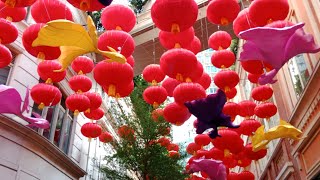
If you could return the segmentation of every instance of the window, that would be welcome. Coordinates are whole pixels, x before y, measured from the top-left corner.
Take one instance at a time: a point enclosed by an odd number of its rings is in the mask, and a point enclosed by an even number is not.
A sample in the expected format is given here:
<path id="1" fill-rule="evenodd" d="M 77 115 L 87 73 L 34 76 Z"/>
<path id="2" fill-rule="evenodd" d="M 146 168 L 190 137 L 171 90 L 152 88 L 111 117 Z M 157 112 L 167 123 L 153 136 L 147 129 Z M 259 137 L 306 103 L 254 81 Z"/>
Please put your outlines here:
<path id="1" fill-rule="evenodd" d="M 14 63 L 14 60 L 16 56 L 16 54 L 11 51 L 12 55 L 12 62 L 7 66 L 3 68 L 0 68 L 0 84 L 7 85 L 8 85 L 11 73 L 12 68 Z"/>

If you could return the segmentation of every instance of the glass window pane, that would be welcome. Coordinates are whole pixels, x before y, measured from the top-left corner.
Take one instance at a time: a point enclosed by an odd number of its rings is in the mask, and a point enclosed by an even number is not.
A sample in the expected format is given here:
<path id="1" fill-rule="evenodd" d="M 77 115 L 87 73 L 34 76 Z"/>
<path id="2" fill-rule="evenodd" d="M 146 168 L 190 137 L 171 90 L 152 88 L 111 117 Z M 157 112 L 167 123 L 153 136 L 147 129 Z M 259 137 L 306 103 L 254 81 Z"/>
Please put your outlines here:
<path id="1" fill-rule="evenodd" d="M 300 54 L 291 59 L 288 63 L 288 66 L 292 82 L 294 87 L 294 91 L 295 91 L 297 97 L 299 97 L 308 81 L 310 77 L 310 73 L 307 68 L 306 62 L 303 56 L 303 55 Z"/>

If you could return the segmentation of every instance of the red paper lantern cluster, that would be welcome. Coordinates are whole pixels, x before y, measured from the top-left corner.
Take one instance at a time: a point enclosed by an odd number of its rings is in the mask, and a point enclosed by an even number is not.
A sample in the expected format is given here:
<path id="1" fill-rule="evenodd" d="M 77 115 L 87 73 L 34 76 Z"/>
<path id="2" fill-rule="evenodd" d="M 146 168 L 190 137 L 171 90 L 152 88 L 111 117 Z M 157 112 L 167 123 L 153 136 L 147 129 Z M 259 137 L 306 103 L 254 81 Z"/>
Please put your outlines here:
<path id="1" fill-rule="evenodd" d="M 166 78 L 162 83 L 162 87 L 164 87 L 165 88 L 167 92 L 169 97 L 173 97 L 173 92 L 174 90 L 181 82 L 175 79 L 171 78 Z"/>
<path id="2" fill-rule="evenodd" d="M 160 83 L 165 77 L 165 75 L 158 64 L 151 64 L 147 66 L 146 66 L 143 71 L 142 73 L 144 80 L 146 80 L 148 82 L 154 84 L 152 85 L 157 85 L 157 83 Z"/>
<path id="3" fill-rule="evenodd" d="M 240 8 L 239 3 L 235 0 L 211 0 L 208 5 L 207 10 L 207 17 L 210 22 L 214 24 L 221 25 L 227 25 L 233 21 L 237 16 L 240 10 Z"/>
<path id="4" fill-rule="evenodd" d="M 161 104 L 167 99 L 167 94 L 166 89 L 161 86 L 151 86 L 147 88 L 146 88 L 143 93 L 143 98 L 147 103 L 151 105 L 155 108 L 156 108 Z"/>
<path id="5" fill-rule="evenodd" d="M 120 137 L 128 141 L 134 141 L 135 139 L 134 133 L 135 133 L 134 129 L 133 129 L 130 127 L 126 125 L 124 125 L 118 128 L 118 133 Z"/>
<path id="6" fill-rule="evenodd" d="M 161 45 L 167 49 L 178 48 L 184 48 L 189 47 L 193 40 L 195 36 L 194 30 L 193 27 L 190 27 L 190 28 L 184 31 L 177 33 L 168 32 L 164 31 L 160 31 L 159 36 L 159 38 Z"/>
<path id="7" fill-rule="evenodd" d="M 11 63 L 12 57 L 11 51 L 5 46 L 1 44 L 0 45 L 0 54 L 1 52 L 0 61 L 0 68 L 3 68 L 7 66 Z"/>
<path id="8" fill-rule="evenodd" d="M 13 42 L 17 39 L 18 35 L 18 30 L 16 26 L 9 21 L 5 19 L 0 18 L 0 44 L 9 44 Z"/>
<path id="9" fill-rule="evenodd" d="M 164 110 L 163 115 L 165 120 L 168 122 L 178 126 L 182 125 L 185 121 L 189 119 L 191 115 L 187 108 L 184 106 L 182 106 L 174 102 L 169 104 L 164 108 Z"/>

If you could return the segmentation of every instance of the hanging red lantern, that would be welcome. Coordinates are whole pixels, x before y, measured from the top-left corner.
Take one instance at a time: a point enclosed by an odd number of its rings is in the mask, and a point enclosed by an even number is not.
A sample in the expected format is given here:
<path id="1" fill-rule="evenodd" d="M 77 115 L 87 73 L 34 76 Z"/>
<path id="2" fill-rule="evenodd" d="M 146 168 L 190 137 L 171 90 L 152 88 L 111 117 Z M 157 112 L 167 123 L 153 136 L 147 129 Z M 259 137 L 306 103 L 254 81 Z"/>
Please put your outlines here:
<path id="1" fill-rule="evenodd" d="M 207 73 L 203 72 L 203 73 L 199 80 L 195 82 L 201 85 L 205 90 L 209 88 L 211 84 L 211 78 Z"/>
<path id="2" fill-rule="evenodd" d="M 201 74 L 199 77 L 193 77 L 195 76 L 193 72 L 194 68 L 197 67 L 198 62 L 196 57 L 191 51 L 184 49 L 179 48 L 177 49 L 173 49 L 169 50 L 162 55 L 160 59 L 160 66 L 163 72 L 170 77 L 178 80 L 183 82 L 187 80 L 190 81 L 194 81 L 197 79 L 195 78 L 200 78 Z"/>
<path id="3" fill-rule="evenodd" d="M 215 31 L 209 38 L 209 42 L 208 40 L 209 46 L 209 47 L 213 49 L 214 50 L 221 50 L 229 48 L 229 47 L 231 44 L 232 39 L 230 35 L 230 34 L 225 31 Z"/>
<path id="4" fill-rule="evenodd" d="M 0 68 L 3 68 L 7 66 L 11 63 L 12 57 L 11 51 L 5 46 L 1 44 L 0 45 L 0 55 L 1 53 L 0 60 Z"/>
<path id="5" fill-rule="evenodd" d="M 126 58 L 128 64 L 133 68 L 135 63 L 133 56 L 130 56 Z"/>
<path id="6" fill-rule="evenodd" d="M 114 30 L 107 30 L 109 31 L 105 31 L 102 35 L 99 36 L 98 43 L 98 48 L 101 50 L 105 51 L 109 51 L 109 48 L 107 47 L 111 47 L 120 53 L 127 58 L 133 54 L 135 48 L 135 44 L 134 40 L 131 35 L 126 32 L 122 31 Z"/>
<path id="7" fill-rule="evenodd" d="M 91 138 L 96 138 L 100 136 L 102 132 L 102 129 L 98 124 L 94 123 L 88 123 L 84 124 L 81 128 L 81 131 L 82 135 L 90 139 L 89 140 L 90 142 Z"/>
<path id="8" fill-rule="evenodd" d="M 245 71 L 246 71 L 252 74 L 258 74 L 260 75 L 265 72 L 264 71 L 265 69 L 267 72 L 273 69 L 273 67 L 267 63 L 262 62 L 264 61 L 258 60 L 251 60 L 249 61 L 241 61 L 241 65 Z"/>
<path id="9" fill-rule="evenodd" d="M 56 70 L 60 70 L 62 67 L 60 63 L 57 61 L 53 60 L 51 61 L 43 61 L 38 64 L 37 71 L 41 79 L 45 81 L 47 83 L 54 83 L 62 81 L 65 77 L 66 75 L 66 71 L 58 72 L 53 72 Z"/>
<path id="10" fill-rule="evenodd" d="M 174 90 L 181 82 L 175 79 L 171 78 L 166 78 L 162 83 L 162 87 L 164 87 L 165 88 L 167 92 L 169 97 L 172 97 L 173 96 L 173 92 Z"/>
<path id="11" fill-rule="evenodd" d="M 252 144 L 251 143 L 247 144 L 244 148 L 244 152 L 249 159 L 257 161 L 258 160 L 264 158 L 267 154 L 267 149 L 262 149 L 256 152 L 255 153 L 252 149 Z"/>
<path id="12" fill-rule="evenodd" d="M 94 66 L 93 60 L 86 56 L 79 56 L 73 61 L 72 62 L 71 66 L 74 71 L 78 74 L 85 74 L 89 73 L 93 70 Z"/>
<path id="13" fill-rule="evenodd" d="M 211 142 L 211 138 L 207 135 L 209 134 L 199 134 L 195 136 L 194 141 L 194 142 L 202 147 L 202 146 L 206 146 Z"/>
<path id="14" fill-rule="evenodd" d="M 65 19 L 71 21 L 73 21 L 72 13 L 70 9 L 68 8 L 66 4 L 62 3 L 61 1 L 49 0 L 38 0 L 38 1 L 34 3 L 31 7 L 31 15 L 33 19 L 36 23 L 46 23 L 53 20 L 61 19 Z"/>
<path id="15" fill-rule="evenodd" d="M 224 151 L 224 156 L 226 157 L 230 155 L 230 153 L 232 153 L 236 154 L 242 151 L 244 147 L 243 144 L 243 140 L 241 139 L 239 134 L 232 130 L 226 129 L 219 129 L 217 133 L 221 135 L 221 137 L 218 137 L 212 140 L 212 144 L 217 148 L 223 151 Z"/>
<path id="16" fill-rule="evenodd" d="M 35 47 L 32 46 L 33 41 L 38 37 L 38 34 L 40 30 L 44 25 L 45 24 L 34 24 L 28 27 L 24 32 L 22 38 L 23 45 L 27 52 L 33 56 L 38 58 L 42 60 L 50 60 L 57 59 L 60 55 L 61 54 L 60 49 L 59 47 L 39 46 Z"/>
<path id="17" fill-rule="evenodd" d="M 169 151 L 168 157 L 169 156 L 171 158 L 179 158 L 180 156 L 179 152 L 175 151 Z"/>
<path id="18" fill-rule="evenodd" d="M 158 139 L 157 142 L 158 143 L 163 147 L 166 147 L 170 145 L 171 143 L 170 139 L 166 137 L 162 137 Z"/>
<path id="19" fill-rule="evenodd" d="M 218 87 L 226 92 L 230 91 L 230 89 L 235 87 L 239 82 L 239 80 L 240 80 L 238 75 L 235 71 L 229 70 L 221 70 L 223 71 L 219 71 L 214 77 L 214 82 Z"/>
<path id="20" fill-rule="evenodd" d="M 101 17 L 101 22 L 103 26 L 106 30 L 121 30 L 126 32 L 130 32 L 134 27 L 136 23 L 136 17 L 132 9 L 131 9 L 127 6 L 119 4 L 112 4 L 104 9 L 102 12 Z"/>
<path id="21" fill-rule="evenodd" d="M 214 66 L 218 68 L 225 69 L 223 68 L 228 68 L 234 64 L 236 59 L 234 53 L 227 49 L 225 50 L 221 50 L 213 52 L 212 56 L 211 57 L 211 62 L 213 65 Z"/>
<path id="22" fill-rule="evenodd" d="M 253 101 L 247 100 L 243 100 L 245 101 L 242 101 L 238 103 L 240 108 L 239 115 L 242 117 L 246 117 L 244 118 L 249 119 L 249 117 L 254 115 L 254 110 L 256 106 L 256 105 Z"/>
<path id="23" fill-rule="evenodd" d="M 91 110 L 89 111 L 91 112 L 84 112 L 84 115 L 88 118 L 92 120 L 100 120 L 105 114 L 105 113 L 103 109 L 99 107 L 99 108 Z"/>
<path id="24" fill-rule="evenodd" d="M 210 149 L 209 152 L 210 158 L 217 160 L 222 160 L 224 157 L 224 152 L 219 149 L 215 147 L 214 147 Z"/>
<path id="25" fill-rule="evenodd" d="M 255 132 L 261 125 L 262 124 L 258 121 L 253 119 L 247 119 L 242 121 L 239 128 L 238 129 L 239 133 L 240 133 L 247 136 L 252 136 Z"/>
<path id="26" fill-rule="evenodd" d="M 102 98 L 98 93 L 90 92 L 85 92 L 84 95 L 88 97 L 90 101 L 90 110 L 94 110 L 99 108 L 101 106 L 102 102 Z"/>
<path id="27" fill-rule="evenodd" d="M 157 85 L 157 83 L 161 82 L 165 77 L 165 75 L 158 64 L 151 64 L 147 66 L 144 69 L 142 73 L 144 80 L 146 80 L 148 82 L 154 84 L 152 85 Z"/>
<path id="28" fill-rule="evenodd" d="M 227 25 L 233 21 L 237 16 L 240 10 L 240 7 L 237 1 L 235 0 L 211 0 L 208 5 L 207 10 L 207 17 L 210 22 L 214 24 L 221 25 Z"/>
<path id="29" fill-rule="evenodd" d="M 201 150 L 197 150 L 194 156 L 196 158 L 203 158 L 207 159 L 208 156 L 210 156 L 210 152 L 206 150 L 200 149 Z"/>
<path id="30" fill-rule="evenodd" d="M 257 84 L 258 83 L 258 79 L 259 79 L 261 75 L 259 74 L 254 74 L 248 73 L 248 80 L 252 83 Z"/>
<path id="31" fill-rule="evenodd" d="M 22 7 L 17 7 L 13 8 L 5 5 L 4 3 L 0 1 L 0 10 L 1 8 L 0 14 L 0 18 L 6 19 L 12 22 L 18 22 L 24 20 L 26 17 L 27 12 L 26 8 Z"/>
<path id="32" fill-rule="evenodd" d="M 76 116 L 81 112 L 83 112 L 89 109 L 90 107 L 90 101 L 88 97 L 82 94 L 73 94 L 69 96 L 68 96 L 65 103 L 66 103 L 67 108 L 71 111 L 73 111 L 75 116 Z"/>
<path id="33" fill-rule="evenodd" d="M 259 86 L 254 88 L 251 93 L 252 98 L 257 101 L 265 101 L 271 98 L 273 94 L 273 92 L 272 88 L 266 85 L 262 85 L 264 86 Z"/>
<path id="34" fill-rule="evenodd" d="M 250 9 L 246 8 L 242 10 L 241 10 L 238 15 L 236 19 L 234 20 L 233 24 L 233 28 L 235 35 L 239 37 L 239 33 L 242 31 L 248 30 L 248 29 L 256 27 L 252 22 L 250 19 L 248 14 L 249 10 Z"/>
<path id="35" fill-rule="evenodd" d="M 252 22 L 258 26 L 264 26 L 274 21 L 280 20 L 284 20 L 287 16 L 290 8 L 287 0 L 257 0 L 253 1 L 249 8 L 249 14 L 248 12 L 249 17 L 252 21 Z"/>
<path id="36" fill-rule="evenodd" d="M 113 139 L 112 135 L 108 132 L 103 132 L 105 133 L 101 133 L 101 135 L 99 137 L 100 142 L 105 143 L 112 142 L 113 140 Z"/>
<path id="37" fill-rule="evenodd" d="M 277 113 L 277 107 L 271 102 L 264 102 L 266 103 L 259 104 L 255 107 L 254 111 L 255 115 L 256 115 L 260 118 L 266 118 L 268 120 Z"/>
<path id="38" fill-rule="evenodd" d="M 197 83 L 182 83 L 176 87 L 173 93 L 173 95 L 175 102 L 181 105 L 184 105 L 184 103 L 190 101 L 199 99 L 204 98 L 206 97 L 206 93 L 203 87 Z"/>
<path id="39" fill-rule="evenodd" d="M 54 106 L 60 102 L 62 95 L 59 89 L 56 87 L 52 85 L 41 83 L 32 87 L 30 94 L 32 98 L 36 104 L 39 104 L 38 108 L 41 109 L 45 108 L 43 107 L 46 106 Z"/>
<path id="40" fill-rule="evenodd" d="M 134 84 L 132 80 L 129 84 L 120 84 L 116 85 L 110 84 L 103 86 L 103 90 L 110 96 L 116 98 L 120 98 L 124 97 L 129 96 L 134 89 Z"/>
<path id="41" fill-rule="evenodd" d="M 184 31 L 177 33 L 168 32 L 164 31 L 160 31 L 159 34 L 159 38 L 161 45 L 167 49 L 178 48 L 184 48 L 189 46 L 193 40 L 195 35 L 195 33 L 193 27 L 190 27 L 190 28 Z"/>
<path id="42" fill-rule="evenodd" d="M 90 90 L 92 86 L 92 82 L 90 78 L 84 75 L 78 75 L 74 76 L 70 78 L 68 83 L 69 83 L 70 88 L 74 91 L 78 93 L 86 92 Z"/>
<path id="43" fill-rule="evenodd" d="M 243 172 L 239 173 L 238 178 L 240 180 L 255 180 L 255 177 L 253 173 L 249 171 L 241 171 Z"/>
<path id="44" fill-rule="evenodd" d="M 193 26 L 197 19 L 198 13 L 198 7 L 197 3 L 193 0 L 178 0 L 174 1 L 170 0 L 158 0 L 152 5 L 151 12 L 151 16 L 153 21 L 158 28 L 163 31 L 171 32 L 175 33 L 184 31 Z"/>
<path id="45" fill-rule="evenodd" d="M 193 143 L 188 144 L 187 148 L 186 149 L 187 153 L 191 155 L 195 155 L 197 151 L 201 149 L 201 146 L 197 144 L 192 142 Z"/>
<path id="46" fill-rule="evenodd" d="M 240 108 L 238 104 L 233 102 L 228 102 L 224 105 L 222 113 L 223 112 L 225 114 L 230 116 L 232 121 L 234 121 L 236 116 L 239 114 Z"/>
<path id="47" fill-rule="evenodd" d="M 101 1 L 97 0 L 67 0 L 70 4 L 79 9 L 83 11 L 99 11 L 106 6 L 110 5 L 112 1 L 113 0 L 107 0 L 103 2 L 105 3 L 101 3 Z"/>
<path id="48" fill-rule="evenodd" d="M 233 168 L 237 166 L 237 162 L 236 159 L 235 159 L 233 154 L 229 154 L 231 155 L 225 156 L 222 160 L 223 163 L 226 167 L 226 169 Z"/>
<path id="49" fill-rule="evenodd" d="M 225 93 L 227 97 L 227 99 L 233 99 L 235 97 L 237 93 L 237 89 L 234 87 L 235 88 L 231 88 L 230 90 L 225 92 Z"/>
<path id="50" fill-rule="evenodd" d="M 159 118 L 162 117 L 163 117 L 163 109 L 159 108 L 154 110 L 153 110 L 151 114 L 152 119 L 156 122 L 159 122 Z"/>
<path id="51" fill-rule="evenodd" d="M 107 86 L 105 90 L 107 90 L 108 95 L 111 96 L 115 97 L 116 93 L 116 86 L 121 85 L 127 84 L 127 85 L 132 82 L 133 76 L 133 70 L 132 68 L 128 63 L 122 64 L 115 62 L 110 63 L 108 62 L 103 61 L 98 63 L 95 67 L 93 72 L 94 76 L 94 78 L 99 85 L 103 86 Z M 114 75 L 117 74 L 117 76 Z"/>
<path id="52" fill-rule="evenodd" d="M 165 89 L 161 86 L 151 86 L 144 90 L 143 94 L 143 98 L 147 103 L 151 105 L 155 108 L 156 108 L 161 104 L 167 99 L 167 93 Z"/>
<path id="53" fill-rule="evenodd" d="M 30 6 L 38 0 L 0 0 L 5 3 L 6 6 L 13 7 L 25 7 Z"/>
<path id="54" fill-rule="evenodd" d="M 175 125 L 178 126 L 182 125 L 183 123 L 189 119 L 191 115 L 188 110 L 185 106 L 181 106 L 174 102 L 169 104 L 164 108 L 163 116 L 166 121 Z"/>
<path id="55" fill-rule="evenodd" d="M 227 176 L 227 180 L 239 180 L 239 174 L 234 172 L 230 172 Z"/>
<path id="56" fill-rule="evenodd" d="M 168 151 L 177 151 L 178 153 L 179 149 L 179 146 L 177 144 L 171 143 L 167 146 L 166 147 Z"/>
<path id="57" fill-rule="evenodd" d="M 18 35 L 18 30 L 16 26 L 14 25 L 9 21 L 5 19 L 0 18 L 0 44 L 9 44 L 13 42 L 17 39 Z"/>
<path id="58" fill-rule="evenodd" d="M 241 167 L 245 167 L 244 168 L 250 165 L 252 161 L 250 158 L 248 158 L 244 152 L 245 151 L 243 151 L 235 155 L 234 156 L 234 157 L 237 162 L 237 166 Z"/>
<path id="59" fill-rule="evenodd" d="M 120 137 L 121 138 L 125 139 L 129 141 L 133 141 L 135 140 L 134 133 L 135 133 L 134 129 L 133 129 L 130 127 L 126 125 L 123 125 L 119 127 L 117 133 L 118 131 L 118 133 Z"/>
<path id="60" fill-rule="evenodd" d="M 199 38 L 195 36 L 194 36 L 193 40 L 189 46 L 185 47 L 185 49 L 187 49 L 194 53 L 195 55 L 199 53 L 200 52 L 202 48 L 201 46 L 201 42 Z"/>

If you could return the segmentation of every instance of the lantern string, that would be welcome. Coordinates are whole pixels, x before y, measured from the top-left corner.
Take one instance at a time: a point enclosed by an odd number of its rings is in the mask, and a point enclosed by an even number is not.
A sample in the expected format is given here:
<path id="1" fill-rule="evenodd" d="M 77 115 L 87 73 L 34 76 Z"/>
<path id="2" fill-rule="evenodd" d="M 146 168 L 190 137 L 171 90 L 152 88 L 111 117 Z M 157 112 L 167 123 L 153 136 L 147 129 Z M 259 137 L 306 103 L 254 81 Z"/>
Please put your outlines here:
<path id="1" fill-rule="evenodd" d="M 153 38 L 153 57 L 154 65 L 156 63 L 156 59 L 155 54 L 156 56 L 155 49 L 155 38 Z M 153 25 L 153 29 L 155 29 L 155 26 L 154 28 L 155 25 Z"/>
<path id="2" fill-rule="evenodd" d="M 204 18 L 205 19 L 205 25 L 206 25 L 206 35 L 208 36 L 206 37 L 206 42 L 208 42 L 209 41 L 209 32 L 208 32 L 209 29 L 208 29 L 208 21 L 207 21 L 207 18 Z M 208 43 L 208 44 L 210 44 Z M 210 46 L 208 45 L 208 46 Z"/>
<path id="3" fill-rule="evenodd" d="M 6 7 L 5 5 L 4 7 L 0 9 L 0 12 L 4 10 Z"/>
<path id="4" fill-rule="evenodd" d="M 45 2 L 44 1 L 46 0 L 42 0 L 42 4 L 43 3 L 48 17 L 51 22 L 51 17 L 50 16 Z"/>

